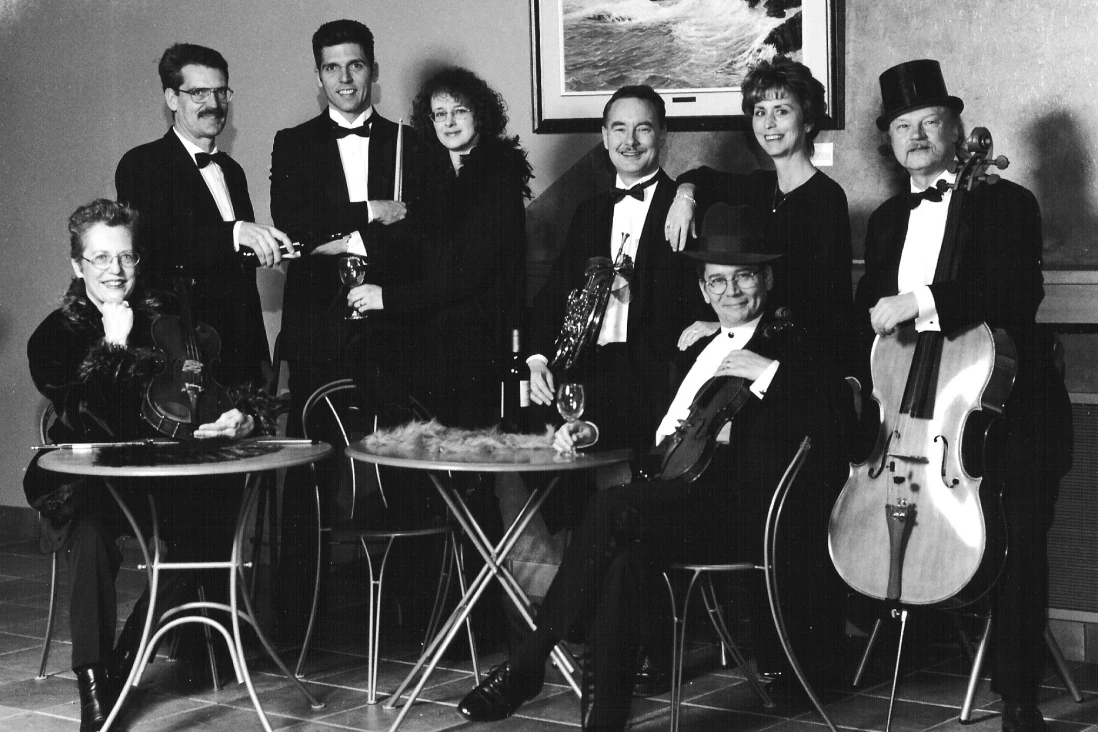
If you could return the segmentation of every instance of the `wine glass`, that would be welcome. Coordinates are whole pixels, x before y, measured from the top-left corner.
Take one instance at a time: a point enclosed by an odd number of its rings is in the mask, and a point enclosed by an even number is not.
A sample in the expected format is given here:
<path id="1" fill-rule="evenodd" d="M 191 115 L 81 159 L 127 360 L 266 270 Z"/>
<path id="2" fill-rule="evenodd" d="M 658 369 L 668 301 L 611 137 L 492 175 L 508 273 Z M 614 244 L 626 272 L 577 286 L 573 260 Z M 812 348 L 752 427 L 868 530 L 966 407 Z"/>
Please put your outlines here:
<path id="1" fill-rule="evenodd" d="M 347 287 L 348 291 L 354 287 L 364 283 L 366 272 L 366 259 L 356 254 L 340 258 L 338 265 L 338 270 L 341 282 Z M 366 315 L 360 314 L 353 306 L 347 305 L 348 310 L 343 319 L 353 320 L 364 319 Z"/>
<path id="2" fill-rule="evenodd" d="M 585 401 L 584 385 L 577 383 L 563 383 L 558 387 L 556 403 L 558 411 L 567 422 L 577 421 L 584 411 Z"/>

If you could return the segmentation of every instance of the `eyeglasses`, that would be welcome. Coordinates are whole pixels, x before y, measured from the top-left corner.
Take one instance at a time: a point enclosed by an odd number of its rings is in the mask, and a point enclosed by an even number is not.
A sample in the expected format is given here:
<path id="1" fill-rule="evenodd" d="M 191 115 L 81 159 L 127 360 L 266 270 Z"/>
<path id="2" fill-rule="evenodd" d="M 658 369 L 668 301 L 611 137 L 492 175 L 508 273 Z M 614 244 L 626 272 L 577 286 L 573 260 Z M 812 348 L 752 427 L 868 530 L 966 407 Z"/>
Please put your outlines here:
<path id="1" fill-rule="evenodd" d="M 105 252 L 96 253 L 92 258 L 80 257 L 84 260 L 100 271 L 107 271 L 112 265 L 116 258 L 123 268 L 132 268 L 136 266 L 140 260 L 138 252 L 128 251 L 112 256 Z"/>
<path id="2" fill-rule="evenodd" d="M 457 107 L 450 111 L 433 111 L 429 115 L 433 122 L 438 123 L 446 121 L 452 115 L 455 121 L 466 121 L 471 117 L 472 113 L 468 108 L 462 107 Z"/>
<path id="3" fill-rule="evenodd" d="M 759 283 L 759 270 L 742 270 L 731 276 L 731 278 L 719 275 L 715 275 L 705 280 L 705 284 L 708 290 L 711 294 L 716 296 L 723 295 L 727 290 L 730 283 L 734 281 L 738 289 L 742 291 L 747 291 L 755 289 Z"/>
<path id="4" fill-rule="evenodd" d="M 176 93 L 185 93 L 191 96 L 194 103 L 198 104 L 202 104 L 208 101 L 211 95 L 216 96 L 217 100 L 222 103 L 227 102 L 231 99 L 234 93 L 232 89 L 227 87 L 209 88 L 202 87 L 191 89 L 177 89 Z"/>

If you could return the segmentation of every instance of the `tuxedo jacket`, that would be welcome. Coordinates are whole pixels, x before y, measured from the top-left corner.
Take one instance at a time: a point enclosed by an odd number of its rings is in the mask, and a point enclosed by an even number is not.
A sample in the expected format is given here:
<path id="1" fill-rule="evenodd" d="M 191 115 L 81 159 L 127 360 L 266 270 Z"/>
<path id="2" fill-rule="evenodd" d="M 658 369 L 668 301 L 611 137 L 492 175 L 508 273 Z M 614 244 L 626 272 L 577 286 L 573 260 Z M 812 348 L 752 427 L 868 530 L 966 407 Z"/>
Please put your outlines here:
<path id="1" fill-rule="evenodd" d="M 670 403 L 671 367 L 677 353 L 677 339 L 683 328 L 701 313 L 696 270 L 693 261 L 672 250 L 663 235 L 663 226 L 675 193 L 675 182 L 661 170 L 638 244 L 628 312 L 626 346 L 629 356 L 631 390 L 644 405 L 643 434 L 654 432 L 664 406 Z M 589 257 L 612 257 L 611 238 L 615 203 L 609 190 L 580 203 L 572 219 L 565 243 L 543 288 L 534 299 L 529 354 L 541 354 L 551 361 L 555 351 L 554 344 L 561 330 L 569 293 L 585 284 L 584 270 Z M 591 369 L 593 343 L 577 365 L 575 379 L 582 380 Z"/>
<path id="2" fill-rule="evenodd" d="M 351 203 L 332 121 L 326 108 L 317 117 L 295 127 L 278 131 L 274 140 L 271 175 L 271 213 L 274 224 L 297 241 L 320 242 L 359 230 L 368 254 L 368 281 L 384 286 L 416 267 L 410 246 L 411 232 L 408 219 L 389 226 L 370 222 L 365 202 Z M 352 323 L 344 322 L 346 288 L 339 281 L 336 256 L 306 256 L 288 263 L 283 306 L 281 341 L 285 356 L 294 360 L 326 362 L 337 359 L 352 335 Z M 395 172 L 397 124 L 381 117 L 375 110 L 371 118 L 367 184 L 369 200 L 392 200 Z M 404 128 L 404 201 L 408 201 L 416 189 L 415 174 L 416 147 L 413 130 Z M 386 312 L 369 315 L 374 324 L 391 317 Z M 409 218 L 413 217 L 415 205 L 409 201 Z"/>
<path id="3" fill-rule="evenodd" d="M 221 362 L 217 372 L 221 382 L 234 384 L 261 378 L 260 365 L 271 361 L 256 280 L 256 260 L 233 250 L 233 222 L 223 221 L 216 203 L 194 161 L 174 131 L 170 128 L 164 137 L 129 150 L 117 165 L 115 181 L 118 198 L 139 212 L 138 237 L 145 250 L 141 268 L 151 287 L 171 289 L 180 275 L 193 284 L 190 291 L 193 318 L 213 327 L 221 337 Z M 244 170 L 232 159 L 220 163 L 237 221 L 255 221 Z"/>
<path id="4" fill-rule="evenodd" d="M 1041 213 L 1032 192 L 1007 180 L 980 187 L 970 193 L 961 214 L 960 237 L 963 246 L 956 279 L 930 284 L 942 330 L 947 336 L 963 327 L 981 322 L 1006 331 L 1018 352 L 1018 372 L 1004 415 L 1008 427 L 1026 442 L 1042 448 L 1014 458 L 1028 461 L 1047 456 L 1053 469 L 1065 470 L 1071 453 L 1070 408 L 1063 382 L 1054 365 L 1051 331 L 1036 322 L 1037 310 L 1043 298 Z M 863 390 L 872 389 L 872 376 L 869 372 L 869 353 L 874 337 L 867 312 L 880 298 L 898 294 L 897 276 L 911 211 L 906 192 L 889 199 L 871 215 L 866 234 L 865 273 L 858 286 L 855 300 L 858 317 L 859 350 L 858 367 Z"/>

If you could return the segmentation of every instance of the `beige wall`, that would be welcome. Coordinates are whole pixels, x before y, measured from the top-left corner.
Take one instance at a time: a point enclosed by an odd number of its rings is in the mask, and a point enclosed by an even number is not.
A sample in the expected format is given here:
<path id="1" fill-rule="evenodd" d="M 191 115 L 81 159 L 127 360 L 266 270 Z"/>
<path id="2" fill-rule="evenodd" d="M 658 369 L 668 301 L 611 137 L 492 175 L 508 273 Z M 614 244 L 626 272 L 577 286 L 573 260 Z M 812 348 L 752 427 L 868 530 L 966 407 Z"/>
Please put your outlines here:
<path id="1" fill-rule="evenodd" d="M 76 206 L 98 195 L 113 196 L 113 169 L 124 150 L 163 134 L 168 124 L 154 65 L 169 43 L 182 39 L 216 47 L 226 56 L 237 95 L 222 146 L 245 166 L 258 219 L 269 222 L 268 156 L 275 131 L 315 115 L 319 109 L 308 38 L 319 23 L 342 16 L 359 19 L 375 30 L 381 73 L 376 99 L 382 113 L 394 118 L 405 115 L 418 82 L 437 63 L 460 63 L 478 71 L 509 100 L 513 132 L 522 136 L 535 170 L 534 192 L 540 196 L 598 144 L 598 135 L 533 135 L 531 122 L 528 3 L 524 0 L 380 0 L 291 2 L 287 0 L 86 1 L 62 0 L 0 0 L 0 252 L 0 446 L 0 506 L 24 506 L 19 481 L 36 437 L 35 420 L 42 403 L 27 374 L 24 346 L 33 328 L 55 305 L 68 280 L 64 221 Z M 991 126 L 1000 149 L 1014 160 L 1010 176 L 1034 188 L 1051 217 L 1046 226 L 1056 261 L 1095 261 L 1089 249 L 1098 186 L 1093 179 L 1093 149 L 1098 130 L 1098 95 L 1093 93 L 1098 61 L 1087 52 L 1098 1 L 964 0 L 946 5 L 937 0 L 846 1 L 846 128 L 821 137 L 835 143 L 836 166 L 828 172 L 848 189 L 857 238 L 868 213 L 895 180 L 876 152 L 877 74 L 887 66 L 909 58 L 932 56 L 943 60 L 951 90 L 966 99 L 968 123 Z M 551 252 L 576 195 L 597 185 L 597 157 L 590 156 L 566 180 L 576 187 L 555 186 L 531 208 L 535 245 Z M 738 168 L 756 164 L 738 132 L 713 135 L 675 135 L 666 165 L 673 174 L 701 160 Z M 261 283 L 269 330 L 277 330 L 281 279 L 266 272 Z"/>

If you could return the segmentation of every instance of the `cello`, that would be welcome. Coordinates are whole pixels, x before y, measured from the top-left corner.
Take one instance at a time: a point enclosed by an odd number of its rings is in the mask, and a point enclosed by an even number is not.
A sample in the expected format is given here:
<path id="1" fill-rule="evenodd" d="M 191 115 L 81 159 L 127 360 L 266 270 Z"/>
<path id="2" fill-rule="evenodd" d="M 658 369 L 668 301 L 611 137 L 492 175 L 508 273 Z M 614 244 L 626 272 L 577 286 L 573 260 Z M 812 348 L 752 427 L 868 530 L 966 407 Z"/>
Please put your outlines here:
<path id="1" fill-rule="evenodd" d="M 865 462 L 852 464 L 849 477 L 833 509 L 828 530 L 829 550 L 837 572 L 853 590 L 896 606 L 941 604 L 956 607 L 977 600 L 995 583 L 1005 556 L 1005 531 L 998 492 L 981 497 L 983 446 L 996 416 L 1002 413 L 1017 371 L 1017 351 L 1006 333 L 980 322 L 947 334 L 935 331 L 916 332 L 912 323 L 874 341 L 870 361 L 881 424 L 873 449 Z M 933 281 L 955 280 L 964 247 L 959 233 L 966 202 L 978 184 L 996 182 L 999 176 L 986 173 L 988 167 L 1007 168 L 1006 157 L 992 158 L 992 137 L 986 128 L 975 128 L 966 142 L 948 210 L 944 238 Z M 943 190 L 950 185 L 939 180 L 937 188 Z"/>
<path id="2" fill-rule="evenodd" d="M 217 360 L 220 353 L 221 341 L 217 332 L 207 324 L 193 322 L 186 284 L 181 276 L 175 283 L 180 315 L 160 315 L 151 324 L 151 334 L 156 347 L 164 354 L 165 369 L 149 383 L 142 404 L 142 418 L 161 434 L 176 439 L 190 439 L 198 426 L 216 421 L 223 413 L 232 409 L 234 405 L 228 391 L 208 373 L 208 366 Z"/>

